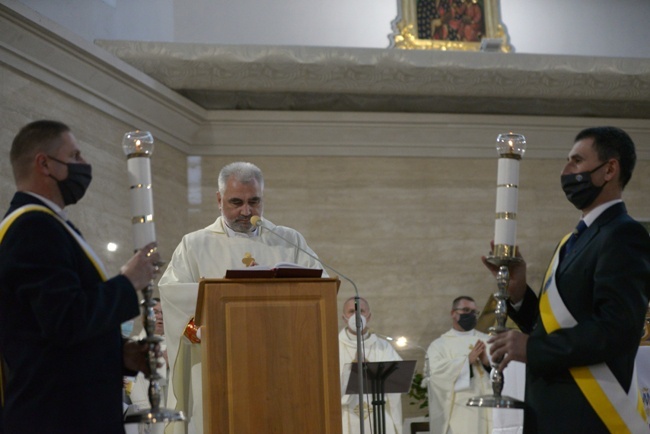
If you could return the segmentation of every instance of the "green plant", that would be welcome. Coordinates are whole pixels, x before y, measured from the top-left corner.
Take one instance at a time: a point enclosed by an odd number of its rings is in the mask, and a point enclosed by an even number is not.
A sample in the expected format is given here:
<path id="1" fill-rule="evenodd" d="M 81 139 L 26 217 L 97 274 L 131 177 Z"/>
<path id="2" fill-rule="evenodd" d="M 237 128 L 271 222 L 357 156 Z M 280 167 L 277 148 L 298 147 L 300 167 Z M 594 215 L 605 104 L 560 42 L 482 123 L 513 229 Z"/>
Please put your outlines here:
<path id="1" fill-rule="evenodd" d="M 411 402 L 409 402 L 409 405 L 418 405 L 418 409 L 423 409 L 428 408 L 428 401 L 427 388 L 425 383 L 424 388 L 422 384 L 424 378 L 422 373 L 416 373 L 412 380 L 410 389 L 408 393 L 409 398 L 411 398 Z M 428 412 L 426 416 L 428 417 Z"/>

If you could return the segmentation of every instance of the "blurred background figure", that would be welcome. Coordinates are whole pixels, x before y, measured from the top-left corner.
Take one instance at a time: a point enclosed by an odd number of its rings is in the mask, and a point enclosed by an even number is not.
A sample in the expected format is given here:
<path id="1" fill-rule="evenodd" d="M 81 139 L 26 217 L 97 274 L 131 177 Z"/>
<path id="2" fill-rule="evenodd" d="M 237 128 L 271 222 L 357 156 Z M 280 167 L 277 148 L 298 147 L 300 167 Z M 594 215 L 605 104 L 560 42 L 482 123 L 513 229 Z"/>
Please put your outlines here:
<path id="1" fill-rule="evenodd" d="M 359 394 L 345 394 L 352 364 L 357 363 L 357 344 L 355 314 L 355 298 L 350 298 L 343 304 L 342 318 L 346 326 L 339 332 L 339 351 L 341 374 L 343 434 L 356 434 L 360 432 L 359 403 Z M 369 331 L 368 324 L 371 318 L 370 306 L 367 300 L 361 298 L 359 303 L 362 322 L 362 339 L 364 362 L 395 361 L 403 360 L 388 341 Z M 385 434 L 402 434 L 402 411 L 400 394 L 386 394 L 385 417 Z M 371 395 L 365 395 L 365 401 L 363 405 L 365 433 L 376 432 L 376 427 L 370 428 L 370 423 L 373 419 Z"/>
<path id="2" fill-rule="evenodd" d="M 467 407 L 466 403 L 470 398 L 482 395 L 488 395 L 492 393 L 489 375 L 491 369 L 486 342 L 490 336 L 475 329 L 479 312 L 474 299 L 468 296 L 459 296 L 452 302 L 451 317 L 452 325 L 451 329 L 432 342 L 427 351 L 430 365 L 429 404 L 430 430 L 431 434 L 490 434 L 492 430 L 491 409 Z"/>

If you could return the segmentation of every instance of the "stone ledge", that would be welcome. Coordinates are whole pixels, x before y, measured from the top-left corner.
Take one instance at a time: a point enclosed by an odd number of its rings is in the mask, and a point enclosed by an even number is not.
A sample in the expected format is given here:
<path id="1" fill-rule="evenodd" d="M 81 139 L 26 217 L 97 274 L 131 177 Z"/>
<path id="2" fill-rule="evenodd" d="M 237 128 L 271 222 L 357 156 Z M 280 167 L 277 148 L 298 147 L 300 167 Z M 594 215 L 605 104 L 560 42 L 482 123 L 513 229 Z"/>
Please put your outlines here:
<path id="1" fill-rule="evenodd" d="M 578 116 L 620 118 L 650 118 L 650 59 L 609 58 L 498 53 L 315 47 L 229 46 L 152 42 L 101 40 L 96 44 L 208 110 L 265 110 L 501 114 L 541 116 Z"/>

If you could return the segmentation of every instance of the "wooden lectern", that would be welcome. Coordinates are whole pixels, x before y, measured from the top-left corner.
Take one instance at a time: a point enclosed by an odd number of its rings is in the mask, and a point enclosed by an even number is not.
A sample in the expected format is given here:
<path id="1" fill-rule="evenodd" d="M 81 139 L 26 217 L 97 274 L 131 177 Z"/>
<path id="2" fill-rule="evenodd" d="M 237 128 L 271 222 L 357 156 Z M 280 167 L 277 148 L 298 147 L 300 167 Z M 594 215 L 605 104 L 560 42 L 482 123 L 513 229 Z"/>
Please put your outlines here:
<path id="1" fill-rule="evenodd" d="M 342 429 L 340 379 L 338 347 L 337 296 L 339 280 L 328 278 L 276 278 L 272 279 L 213 279 L 200 281 L 195 321 L 201 328 L 204 433 L 216 434 L 263 433 L 293 434 L 340 434 Z"/>

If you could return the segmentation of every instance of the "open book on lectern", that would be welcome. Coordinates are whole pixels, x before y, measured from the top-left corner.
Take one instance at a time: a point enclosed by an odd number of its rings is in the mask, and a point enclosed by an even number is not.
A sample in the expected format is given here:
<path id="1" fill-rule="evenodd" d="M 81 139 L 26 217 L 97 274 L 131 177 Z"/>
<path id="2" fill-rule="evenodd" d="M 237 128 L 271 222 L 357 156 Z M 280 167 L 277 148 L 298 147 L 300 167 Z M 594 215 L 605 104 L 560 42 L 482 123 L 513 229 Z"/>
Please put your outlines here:
<path id="1" fill-rule="evenodd" d="M 233 278 L 320 278 L 324 270 L 320 269 L 303 267 L 297 264 L 288 262 L 280 262 L 271 267 L 262 265 L 257 265 L 241 269 L 235 269 L 227 270 L 224 277 L 228 279 Z"/>

